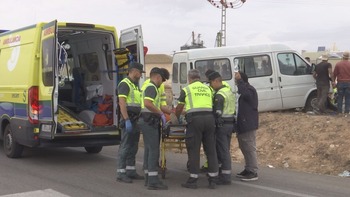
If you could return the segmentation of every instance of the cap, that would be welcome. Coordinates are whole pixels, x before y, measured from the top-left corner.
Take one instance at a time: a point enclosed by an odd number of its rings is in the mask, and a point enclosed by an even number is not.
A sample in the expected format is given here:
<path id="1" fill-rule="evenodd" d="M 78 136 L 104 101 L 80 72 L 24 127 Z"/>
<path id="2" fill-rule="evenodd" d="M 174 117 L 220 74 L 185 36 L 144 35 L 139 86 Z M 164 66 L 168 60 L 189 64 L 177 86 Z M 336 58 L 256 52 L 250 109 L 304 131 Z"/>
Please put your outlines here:
<path id="1" fill-rule="evenodd" d="M 205 75 L 208 79 L 208 76 L 214 72 L 216 72 L 214 70 L 210 69 L 208 69 L 205 73 Z"/>
<path id="2" fill-rule="evenodd" d="M 327 54 L 323 54 L 321 58 L 321 60 L 327 61 L 328 59 L 328 55 Z"/>
<path id="3" fill-rule="evenodd" d="M 167 80 L 166 79 L 165 76 L 164 71 L 163 71 L 159 68 L 157 67 L 155 67 L 151 69 L 150 74 L 155 73 L 159 74 L 162 78 L 163 82 Z"/>
<path id="4" fill-rule="evenodd" d="M 169 71 L 168 70 L 164 68 L 160 68 L 160 69 L 162 73 L 162 77 L 164 77 L 167 81 L 169 79 L 170 75 Z"/>
<path id="5" fill-rule="evenodd" d="M 347 60 L 350 56 L 349 52 L 344 52 L 342 56 L 344 57 L 342 58 L 347 58 Z"/>
<path id="6" fill-rule="evenodd" d="M 133 63 L 130 63 L 128 69 L 131 70 L 133 68 L 138 69 L 141 73 L 145 73 L 145 71 L 143 71 L 143 65 L 139 63 L 135 62 L 131 62 Z"/>
<path id="7" fill-rule="evenodd" d="M 216 71 L 209 73 L 207 76 L 208 80 L 211 81 L 216 79 L 222 76 L 217 72 Z"/>

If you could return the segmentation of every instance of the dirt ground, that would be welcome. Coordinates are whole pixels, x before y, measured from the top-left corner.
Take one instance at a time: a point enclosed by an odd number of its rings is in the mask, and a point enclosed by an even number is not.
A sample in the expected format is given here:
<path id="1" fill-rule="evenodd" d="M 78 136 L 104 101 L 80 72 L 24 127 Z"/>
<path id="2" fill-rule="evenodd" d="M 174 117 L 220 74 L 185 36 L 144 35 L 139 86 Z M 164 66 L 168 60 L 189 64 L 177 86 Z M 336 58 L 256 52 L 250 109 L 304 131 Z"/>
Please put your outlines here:
<path id="1" fill-rule="evenodd" d="M 350 171 L 350 115 L 314 115 L 302 112 L 292 111 L 285 111 L 283 112 L 270 112 L 260 113 L 259 118 L 260 125 L 257 134 L 257 143 L 258 161 L 261 166 L 267 166 L 273 168 L 287 168 L 305 172 L 332 175 L 338 175 L 346 170 Z M 233 161 L 243 163 L 243 156 L 239 150 L 236 137 L 232 137 L 232 141 L 231 152 Z"/>

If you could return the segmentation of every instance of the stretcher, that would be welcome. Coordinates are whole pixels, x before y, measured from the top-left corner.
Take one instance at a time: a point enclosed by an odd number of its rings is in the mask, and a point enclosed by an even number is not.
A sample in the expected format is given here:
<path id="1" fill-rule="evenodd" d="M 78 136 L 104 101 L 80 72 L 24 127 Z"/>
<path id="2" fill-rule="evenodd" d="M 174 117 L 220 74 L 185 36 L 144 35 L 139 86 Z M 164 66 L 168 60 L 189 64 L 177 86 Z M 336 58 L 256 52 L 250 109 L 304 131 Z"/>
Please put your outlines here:
<path id="1" fill-rule="evenodd" d="M 161 136 L 161 141 L 160 150 L 161 158 L 160 165 L 162 178 L 164 179 L 166 174 L 166 150 L 172 150 L 176 149 L 180 151 L 181 154 L 186 147 L 185 143 L 186 125 L 184 124 L 169 124 L 164 128 L 166 129 L 162 129 Z"/>

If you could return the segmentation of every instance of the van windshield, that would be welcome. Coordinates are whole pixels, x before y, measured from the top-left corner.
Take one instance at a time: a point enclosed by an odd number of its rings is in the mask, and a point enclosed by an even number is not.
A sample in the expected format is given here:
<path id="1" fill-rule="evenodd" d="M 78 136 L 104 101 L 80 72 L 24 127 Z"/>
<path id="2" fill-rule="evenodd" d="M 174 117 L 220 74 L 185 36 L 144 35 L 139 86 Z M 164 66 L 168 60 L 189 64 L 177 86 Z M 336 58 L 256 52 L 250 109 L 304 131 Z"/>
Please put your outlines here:
<path id="1" fill-rule="evenodd" d="M 200 72 L 201 77 L 201 81 L 208 81 L 205 75 L 205 72 L 210 69 L 219 72 L 222 77 L 223 80 L 231 80 L 232 78 L 231 65 L 229 59 L 225 58 L 221 58 L 223 59 L 217 59 L 203 60 L 199 60 L 195 62 L 195 69 L 199 70 Z"/>

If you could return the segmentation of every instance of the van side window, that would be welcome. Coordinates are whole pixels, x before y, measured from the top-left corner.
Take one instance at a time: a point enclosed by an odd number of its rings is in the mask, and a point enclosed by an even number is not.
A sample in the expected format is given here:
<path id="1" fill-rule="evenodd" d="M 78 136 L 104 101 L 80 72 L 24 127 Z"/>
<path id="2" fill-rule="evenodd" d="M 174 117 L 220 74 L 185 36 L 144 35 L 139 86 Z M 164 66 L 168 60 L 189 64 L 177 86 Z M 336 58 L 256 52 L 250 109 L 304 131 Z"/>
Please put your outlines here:
<path id="1" fill-rule="evenodd" d="M 209 69 L 219 72 L 222 77 L 223 80 L 228 80 L 232 79 L 232 75 L 231 66 L 229 59 L 225 58 L 226 59 L 217 59 L 203 60 L 199 60 L 195 62 L 195 69 L 199 70 L 200 72 L 201 77 L 201 81 L 207 81 L 207 79 L 205 75 L 205 72 Z"/>
<path id="2" fill-rule="evenodd" d="M 179 81 L 178 76 L 179 78 L 178 67 L 178 63 L 174 63 L 173 65 L 173 69 L 172 76 L 173 74 L 172 79 L 173 83 L 178 83 Z"/>
<path id="3" fill-rule="evenodd" d="M 249 78 L 256 77 L 268 76 L 272 75 L 272 70 L 271 61 L 269 55 L 256 55 L 258 56 L 253 56 L 239 57 L 234 59 L 238 59 L 238 64 L 239 70 L 245 73 Z"/>
<path id="4" fill-rule="evenodd" d="M 278 61 L 279 67 L 281 74 L 288 75 L 304 75 L 308 74 L 307 71 L 307 63 L 300 57 L 296 54 L 292 53 L 281 53 L 276 57 L 278 57 Z"/>
<path id="5" fill-rule="evenodd" d="M 182 84 L 186 84 L 187 82 L 187 64 L 185 63 L 180 63 L 180 83 Z"/>

